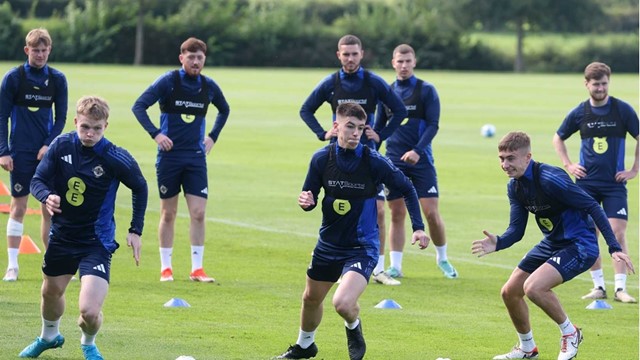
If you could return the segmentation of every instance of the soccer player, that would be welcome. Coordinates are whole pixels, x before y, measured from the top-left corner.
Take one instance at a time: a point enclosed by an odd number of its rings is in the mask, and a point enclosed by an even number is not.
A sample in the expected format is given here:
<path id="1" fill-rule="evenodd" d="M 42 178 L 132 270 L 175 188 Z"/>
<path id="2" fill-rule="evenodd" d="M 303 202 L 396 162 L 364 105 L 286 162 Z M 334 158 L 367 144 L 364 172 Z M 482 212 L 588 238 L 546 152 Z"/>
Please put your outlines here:
<path id="1" fill-rule="evenodd" d="M 391 86 L 395 93 L 403 100 L 408 112 L 408 118 L 386 141 L 386 156 L 412 181 L 420 200 L 420 204 L 428 225 L 430 235 L 436 250 L 436 264 L 447 278 L 457 278 L 459 274 L 448 259 L 445 226 L 438 210 L 438 183 L 431 144 L 439 128 L 440 104 L 438 93 L 433 85 L 416 77 L 414 71 L 416 60 L 414 49 L 410 45 L 401 44 L 394 49 L 391 63 L 396 73 L 396 80 Z M 385 274 L 394 278 L 402 277 L 402 263 L 405 240 L 405 221 L 406 213 L 404 201 L 400 193 L 389 190 L 386 197 L 391 214 L 389 233 L 390 247 L 390 265 Z M 386 111 L 377 112 L 375 129 L 385 125 L 389 117 Z"/>
<path id="2" fill-rule="evenodd" d="M 181 44 L 179 59 L 182 65 L 182 69 L 167 72 L 157 79 L 137 100 L 133 106 L 132 111 L 139 122 L 157 144 L 158 148 L 156 167 L 157 182 L 161 201 L 161 213 L 158 233 L 160 246 L 161 272 L 160 281 L 173 281 L 172 256 L 174 240 L 174 229 L 178 205 L 178 196 L 182 187 L 190 216 L 191 270 L 190 277 L 191 281 L 214 282 L 214 278 L 207 276 L 203 268 L 203 263 L 205 232 L 205 215 L 208 192 L 208 182 L 206 158 L 217 141 L 230 113 L 230 108 L 219 86 L 210 78 L 201 73 L 206 61 L 207 46 L 202 40 L 191 37 Z M 206 116 L 210 102 L 219 110 L 212 130 L 205 136 Z M 160 108 L 160 128 L 155 127 L 146 110 L 158 101 Z"/>
<path id="3" fill-rule="evenodd" d="M 80 280 L 79 307 L 80 313 L 78 324 L 82 331 L 81 347 L 86 360 L 99 360 L 103 359 L 95 344 L 95 339 L 103 320 L 102 307 L 109 288 L 111 257 L 119 246 L 116 241 L 114 214 L 116 193 L 120 182 L 132 190 L 132 218 L 126 240 L 128 246 L 132 248 L 135 262 L 139 263 L 141 242 L 147 199 L 147 184 L 134 158 L 125 150 L 116 146 L 103 136 L 108 125 L 109 107 L 104 99 L 92 96 L 84 96 L 77 101 L 77 115 L 74 120 L 76 131 L 61 135 L 53 142 L 38 167 L 31 183 L 31 192 L 46 208 L 52 219 L 50 242 L 45 254 L 42 269 L 44 276 L 41 292 L 42 331 L 39 337 L 18 355 L 23 358 L 35 358 L 48 349 L 61 347 L 65 341 L 59 330 L 60 319 L 65 309 L 65 290 L 74 274 L 79 271 Z"/>
<path id="4" fill-rule="evenodd" d="M 336 311 L 345 321 L 349 356 L 351 360 L 359 360 L 364 357 L 366 349 L 359 312 L 358 299 L 365 289 L 377 261 L 379 242 L 378 237 L 376 199 L 378 184 L 383 183 L 399 191 L 405 198 L 414 230 L 412 244 L 417 242 L 422 250 L 428 246 L 429 239 L 425 233 L 417 197 L 411 182 L 383 156 L 359 141 L 366 129 L 368 116 L 359 104 L 346 102 L 338 105 L 332 132 L 337 137 L 337 141 L 319 150 L 313 155 L 298 203 L 305 212 L 315 209 L 321 187 L 325 194 L 322 204 L 323 218 L 318 240 L 308 269 L 301 313 L 301 323 L 297 343 L 277 358 L 282 359 L 304 359 L 316 356 L 318 350 L 314 339 L 316 330 L 321 321 L 323 312 L 323 301 L 333 285 L 342 276 L 332 302 Z"/>
<path id="5" fill-rule="evenodd" d="M 6 230 L 7 238 L 8 264 L 3 281 L 17 281 L 19 272 L 18 255 L 24 227 L 23 222 L 27 208 L 30 183 L 36 168 L 53 139 L 63 131 L 66 121 L 68 96 L 67 81 L 63 73 L 51 67 L 47 63 L 52 47 L 52 40 L 47 30 L 42 28 L 36 28 L 27 33 L 24 51 L 28 58 L 24 64 L 12 69 L 4 76 L 0 90 L 0 167 L 10 172 L 11 200 L 9 217 Z M 45 249 L 48 245 L 51 218 L 42 205 L 42 210 L 40 235 Z M 11 118 L 11 131 L 7 143 L 9 118 Z"/>
<path id="6" fill-rule="evenodd" d="M 608 218 L 613 231 L 621 246 L 623 252 L 628 253 L 626 238 L 626 231 L 628 219 L 628 208 L 626 182 L 637 176 L 639 167 L 638 148 L 639 124 L 638 115 L 628 103 L 608 95 L 611 70 L 605 63 L 593 62 L 586 67 L 584 72 L 586 89 L 589 93 L 589 99 L 575 107 L 565 118 L 553 138 L 553 144 L 567 172 L 575 177 L 576 183 L 601 204 Z M 624 303 L 636 303 L 636 299 L 627 293 L 626 286 L 627 273 L 624 264 L 613 261 L 615 288 L 614 300 Z M 590 271 L 594 287 L 583 299 L 605 299 L 607 295 L 600 256 Z M 571 161 L 564 141 L 579 130 L 581 141 L 579 162 L 575 163 Z M 636 139 L 635 155 L 632 168 L 627 170 L 624 165 L 625 153 L 625 140 L 627 133 Z"/>
<path id="7" fill-rule="evenodd" d="M 335 113 L 338 105 L 344 102 L 356 102 L 364 108 L 367 114 L 367 121 L 364 135 L 361 139 L 362 143 L 367 145 L 372 149 L 377 149 L 380 143 L 389 137 L 407 115 L 405 107 L 401 100 L 381 77 L 363 68 L 361 63 L 364 53 L 360 39 L 353 35 L 345 35 L 339 40 L 336 54 L 341 64 L 340 70 L 324 78 L 311 93 L 300 108 L 300 115 L 302 119 L 321 141 L 329 140 L 333 142 L 336 136 L 335 128 L 325 131 L 314 114 L 325 101 L 331 105 L 334 122 L 336 117 Z M 384 189 L 380 187 L 377 204 L 378 218 L 377 222 L 380 229 L 380 242 L 379 271 L 374 272 L 374 281 L 388 285 L 400 285 L 399 281 L 392 278 L 384 273 L 384 249 L 386 229 L 384 211 Z M 378 132 L 373 130 L 375 112 L 378 101 L 385 105 L 393 115 L 387 125 Z"/>
<path id="8" fill-rule="evenodd" d="M 532 159 L 530 139 L 524 132 L 510 132 L 502 138 L 498 146 L 498 154 L 502 169 L 510 179 L 507 189 L 511 209 L 509 226 L 503 234 L 498 236 L 484 230 L 485 239 L 472 242 L 472 253 L 480 257 L 496 251 L 504 250 L 523 238 L 530 212 L 534 214 L 536 222 L 543 235 L 543 239 L 529 251 L 514 270 L 502 289 L 501 294 L 520 341 L 509 353 L 498 355 L 493 359 L 538 359 L 538 350 L 533 337 L 525 295 L 548 315 L 558 325 L 561 332 L 560 350 L 558 360 L 574 359 L 583 338 L 582 331 L 570 321 L 553 289 L 586 271 L 597 260 L 599 249 L 593 221 L 597 225 L 606 240 L 612 259 L 623 264 L 629 271 L 634 272 L 632 261 L 622 250 L 607 220 L 605 213 L 595 200 L 572 181 L 565 171 L 558 167 L 536 162 Z"/>

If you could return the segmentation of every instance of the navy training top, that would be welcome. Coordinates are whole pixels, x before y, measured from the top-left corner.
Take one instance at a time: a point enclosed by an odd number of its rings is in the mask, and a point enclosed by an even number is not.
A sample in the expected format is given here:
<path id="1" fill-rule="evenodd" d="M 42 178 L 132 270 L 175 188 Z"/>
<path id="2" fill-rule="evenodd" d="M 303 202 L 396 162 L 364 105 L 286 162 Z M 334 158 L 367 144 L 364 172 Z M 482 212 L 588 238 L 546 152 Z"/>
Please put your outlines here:
<path id="1" fill-rule="evenodd" d="M 52 238 L 68 243 L 93 244 L 98 240 L 108 251 L 114 252 L 119 245 L 115 240 L 115 222 L 114 217 L 116 193 L 121 182 L 132 190 L 132 217 L 129 232 L 142 235 L 148 193 L 147 184 L 135 159 L 124 149 L 116 146 L 104 137 L 92 147 L 83 147 L 75 131 L 60 136 L 52 143 L 38 167 L 31 183 L 31 192 L 40 202 L 45 203 L 50 194 L 58 194 L 61 199 L 61 213 L 53 215 L 51 229 Z"/>
<path id="2" fill-rule="evenodd" d="M 183 114 L 161 112 L 159 129 L 152 122 L 146 110 L 157 102 L 161 103 L 161 108 L 173 108 L 176 104 L 166 104 L 175 91 L 190 99 L 199 99 L 201 90 L 205 88 L 208 93 L 208 103 L 198 105 L 207 107 L 210 102 L 217 108 L 218 112 L 212 130 L 207 134 L 215 143 L 230 114 L 230 108 L 219 86 L 210 78 L 203 75 L 196 78 L 191 77 L 181 68 L 178 72 L 182 89 L 175 89 L 174 71 L 169 71 L 161 76 L 141 94 L 132 107 L 135 117 L 153 139 L 161 132 L 173 141 L 173 148 L 170 152 L 158 151 L 159 155 L 163 154 L 188 152 L 191 157 L 194 152 L 205 156 L 203 141 L 205 133 L 206 120 L 204 115 L 191 115 L 189 110 L 190 102 L 184 102 L 184 110 Z M 202 81 L 206 81 L 206 86 L 203 87 Z"/>
<path id="3" fill-rule="evenodd" d="M 496 251 L 507 248 L 521 240 L 524 235 L 530 212 L 536 215 L 536 222 L 544 237 L 543 241 L 547 241 L 556 246 L 561 246 L 576 242 L 584 249 L 598 254 L 598 245 L 594 225 L 594 221 L 608 245 L 610 253 L 622 250 L 615 237 L 604 211 L 595 200 L 574 183 L 565 171 L 561 168 L 545 164 L 540 164 L 537 178 L 538 186 L 534 178 L 534 167 L 535 161 L 531 160 L 523 176 L 518 179 L 512 178 L 507 185 L 507 189 L 510 206 L 510 220 L 509 225 L 505 232 L 498 237 Z"/>
<path id="4" fill-rule="evenodd" d="M 47 65 L 39 69 L 31 66 L 26 62 L 24 64 L 9 70 L 4 77 L 0 89 L 0 156 L 10 155 L 20 151 L 36 153 L 44 146 L 48 146 L 64 129 L 67 115 L 68 103 L 68 87 L 66 78 L 63 73 Z M 11 127 L 10 136 L 8 131 L 9 119 L 11 117 Z M 21 75 L 21 68 L 23 67 L 25 79 Z M 41 104 L 41 106 L 26 106 L 30 103 L 34 105 Z M 44 96 L 40 95 L 41 92 L 46 92 Z"/>

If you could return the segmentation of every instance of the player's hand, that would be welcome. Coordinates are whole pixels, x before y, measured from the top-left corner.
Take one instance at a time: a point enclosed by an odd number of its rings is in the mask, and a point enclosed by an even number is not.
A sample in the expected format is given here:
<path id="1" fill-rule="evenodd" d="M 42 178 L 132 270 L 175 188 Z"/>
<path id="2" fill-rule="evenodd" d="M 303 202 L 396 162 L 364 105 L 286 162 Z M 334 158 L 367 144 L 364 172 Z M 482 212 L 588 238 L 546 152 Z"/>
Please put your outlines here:
<path id="1" fill-rule="evenodd" d="M 627 170 L 622 170 L 624 171 L 617 172 L 615 176 L 615 180 L 618 182 L 622 182 L 630 180 L 636 177 L 638 172 L 639 171 Z"/>
<path id="2" fill-rule="evenodd" d="M 484 239 L 480 240 L 473 241 L 471 251 L 472 249 L 472 254 L 476 255 L 480 257 L 496 251 L 497 241 L 497 237 L 493 234 L 492 234 L 485 230 L 482 231 L 486 237 Z"/>
<path id="3" fill-rule="evenodd" d="M 412 246 L 417 242 L 420 249 L 425 249 L 429 246 L 430 239 L 423 230 L 417 230 L 413 232 L 411 244 Z"/>
<path id="4" fill-rule="evenodd" d="M 335 137 L 337 137 L 337 129 L 336 127 L 332 127 L 330 130 L 326 131 L 325 136 L 325 140 L 330 140 Z"/>
<path id="5" fill-rule="evenodd" d="M 141 240 L 140 236 L 134 233 L 128 233 L 127 238 L 127 246 L 132 248 L 133 253 L 133 257 L 136 263 L 136 266 L 139 266 L 140 257 L 141 249 Z"/>
<path id="6" fill-rule="evenodd" d="M 1 157 L 0 158 L 0 167 L 5 170 L 8 171 L 13 171 L 13 161 L 11 156 L 10 155 L 6 155 Z"/>
<path id="7" fill-rule="evenodd" d="M 625 263 L 629 273 L 631 273 L 635 274 L 635 270 L 632 262 L 629 256 L 626 254 L 622 252 L 615 252 L 611 254 L 613 260 L 618 262 L 622 261 Z"/>
<path id="8" fill-rule="evenodd" d="M 59 195 L 51 194 L 47 197 L 47 198 L 45 202 L 45 206 L 48 213 L 52 216 L 55 214 L 57 214 L 61 213 L 60 204 L 61 199 Z"/>
<path id="9" fill-rule="evenodd" d="M 586 176 L 586 168 L 585 168 L 581 165 L 577 163 L 573 163 L 565 167 L 567 171 L 567 172 L 572 175 L 577 179 L 580 179 Z"/>
<path id="10" fill-rule="evenodd" d="M 310 208 L 308 207 L 315 205 L 315 202 L 313 194 L 311 191 L 302 191 L 299 196 L 298 199 L 298 205 L 304 209 Z"/>
<path id="11" fill-rule="evenodd" d="M 158 145 L 158 146 L 161 151 L 169 151 L 171 150 L 173 146 L 173 142 L 170 138 L 165 135 L 161 133 L 159 133 L 154 139 Z"/>
<path id="12" fill-rule="evenodd" d="M 410 150 L 403 154 L 400 160 L 406 163 L 411 165 L 415 165 L 420 159 L 420 155 L 416 152 L 414 150 Z"/>
<path id="13" fill-rule="evenodd" d="M 207 136 L 205 136 L 203 143 L 205 147 L 205 153 L 208 155 L 212 149 L 215 144 L 215 143 L 211 137 Z"/>
<path id="14" fill-rule="evenodd" d="M 43 159 L 44 155 L 48 149 L 49 147 L 47 145 L 43 145 L 38 152 L 37 156 L 37 160 L 39 160 L 39 161 Z"/>
<path id="15" fill-rule="evenodd" d="M 379 136 L 373 129 L 370 125 L 366 125 L 365 128 L 364 134 L 367 138 L 369 140 L 373 140 L 376 144 L 380 143 L 380 138 Z"/>

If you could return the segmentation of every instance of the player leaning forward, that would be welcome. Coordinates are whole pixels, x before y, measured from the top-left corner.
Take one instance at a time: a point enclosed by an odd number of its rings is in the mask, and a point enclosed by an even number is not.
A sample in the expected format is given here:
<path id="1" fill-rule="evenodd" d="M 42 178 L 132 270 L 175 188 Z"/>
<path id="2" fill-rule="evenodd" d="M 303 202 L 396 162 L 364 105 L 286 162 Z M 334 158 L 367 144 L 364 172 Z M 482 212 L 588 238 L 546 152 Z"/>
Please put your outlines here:
<path id="1" fill-rule="evenodd" d="M 349 358 L 353 360 L 362 360 L 365 354 L 366 347 L 359 315 L 358 299 L 366 288 L 370 277 L 378 261 L 379 245 L 377 218 L 377 188 L 381 183 L 394 188 L 403 194 L 409 212 L 413 230 L 412 244 L 418 243 L 421 249 L 426 248 L 430 240 L 424 231 L 417 194 L 409 179 L 386 158 L 359 142 L 365 130 L 367 115 L 364 109 L 356 103 L 347 102 L 339 105 L 336 110 L 336 120 L 333 124 L 333 131 L 337 137 L 337 141 L 319 150 L 313 155 L 298 203 L 303 210 L 310 211 L 316 207 L 320 190 L 325 189 L 322 204 L 323 217 L 317 244 L 313 252 L 312 259 L 307 271 L 306 286 L 303 296 L 298 342 L 277 358 L 284 359 L 304 359 L 315 357 L 318 351 L 314 341 L 315 333 L 323 316 L 323 301 L 333 285 L 342 275 L 342 279 L 335 292 L 332 303 L 336 311 L 345 321 Z"/>
<path id="2" fill-rule="evenodd" d="M 612 259 L 625 265 L 630 271 L 634 271 L 630 258 L 622 250 L 602 209 L 595 200 L 574 183 L 563 169 L 536 162 L 532 159 L 530 137 L 522 132 L 512 132 L 504 136 L 497 147 L 502 170 L 511 178 L 507 187 L 510 206 L 510 221 L 507 230 L 499 237 L 484 230 L 485 238 L 473 242 L 472 253 L 481 256 L 507 248 L 523 238 L 530 212 L 534 214 L 536 222 L 543 235 L 543 239 L 527 253 L 514 270 L 500 292 L 521 342 L 508 353 L 494 357 L 494 359 L 538 359 L 538 350 L 534 341 L 529 316 L 529 311 L 525 296 L 544 311 L 558 326 L 561 332 L 560 349 L 558 360 L 574 359 L 583 336 L 581 329 L 574 326 L 563 309 L 553 289 L 586 271 L 593 265 L 599 253 L 594 222 L 606 240 Z"/>
<path id="3" fill-rule="evenodd" d="M 132 247 L 134 260 L 139 263 L 141 240 L 148 193 L 146 182 L 135 159 L 125 150 L 116 146 L 103 136 L 108 124 L 109 107 L 103 99 L 87 95 L 78 100 L 75 122 L 76 131 L 61 135 L 52 143 L 38 167 L 31 183 L 31 194 L 46 206 L 46 210 L 53 216 L 49 244 L 45 253 L 42 269 L 44 275 L 41 290 L 42 333 L 18 355 L 24 358 L 37 358 L 44 350 L 61 347 L 65 340 L 59 331 L 60 320 L 65 310 L 65 291 L 74 273 L 79 272 L 80 280 L 79 307 L 80 313 L 78 324 L 82 331 L 81 347 L 86 360 L 99 360 L 103 359 L 95 344 L 95 338 L 102 324 L 102 307 L 109 288 L 111 257 L 119 246 L 116 240 L 114 215 L 116 193 L 120 182 L 132 190 L 132 218 L 126 240 L 128 246 Z"/>

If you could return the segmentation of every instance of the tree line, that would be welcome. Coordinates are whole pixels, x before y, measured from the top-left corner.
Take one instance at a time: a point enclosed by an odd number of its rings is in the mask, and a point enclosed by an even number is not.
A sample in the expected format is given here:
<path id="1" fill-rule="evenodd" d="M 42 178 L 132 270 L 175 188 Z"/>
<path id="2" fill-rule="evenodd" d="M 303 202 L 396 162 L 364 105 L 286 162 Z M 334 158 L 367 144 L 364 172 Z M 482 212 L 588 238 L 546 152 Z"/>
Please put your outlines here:
<path id="1" fill-rule="evenodd" d="M 537 71 L 581 71 L 586 63 L 595 60 L 607 62 L 618 72 L 638 72 L 638 40 L 630 44 L 612 42 L 604 45 L 588 44 L 568 55 L 551 47 L 525 57 L 522 45 L 528 35 L 542 32 L 595 33 L 620 32 L 638 35 L 638 2 L 633 0 L 285 0 L 7 0 L 0 5 L 0 60 L 23 60 L 24 35 L 33 27 L 46 27 L 54 39 L 54 48 L 50 60 L 57 62 L 175 65 L 179 44 L 188 37 L 193 36 L 203 39 L 209 46 L 207 64 L 212 66 L 269 67 L 334 67 L 337 41 L 343 34 L 352 33 L 362 38 L 365 51 L 365 64 L 369 67 L 387 67 L 393 47 L 401 43 L 409 43 L 416 49 L 419 67 L 435 69 L 499 71 L 527 71 L 527 63 L 534 64 Z M 513 57 L 507 57 L 493 49 L 490 44 L 468 40 L 472 31 L 510 31 L 517 39 Z"/>

